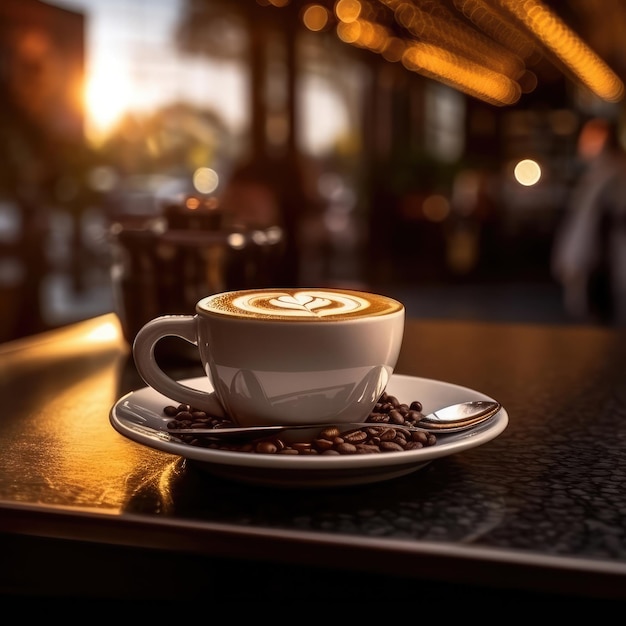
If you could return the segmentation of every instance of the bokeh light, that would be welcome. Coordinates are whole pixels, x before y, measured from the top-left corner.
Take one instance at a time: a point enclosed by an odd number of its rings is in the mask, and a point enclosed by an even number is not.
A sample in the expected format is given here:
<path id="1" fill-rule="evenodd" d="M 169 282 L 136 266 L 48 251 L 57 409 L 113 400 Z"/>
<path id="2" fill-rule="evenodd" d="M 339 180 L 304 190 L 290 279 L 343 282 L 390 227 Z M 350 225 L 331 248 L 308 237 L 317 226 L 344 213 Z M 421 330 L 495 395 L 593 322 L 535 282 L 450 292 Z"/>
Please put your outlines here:
<path id="1" fill-rule="evenodd" d="M 196 170 L 193 175 L 193 186 L 199 193 L 208 194 L 214 192 L 218 186 L 219 182 L 219 177 L 217 173 L 214 169 L 206 167 L 201 167 Z"/>
<path id="2" fill-rule="evenodd" d="M 514 176 L 518 183 L 525 186 L 533 186 L 541 179 L 541 168 L 537 162 L 531 159 L 523 159 L 516 164 L 514 168 Z"/>

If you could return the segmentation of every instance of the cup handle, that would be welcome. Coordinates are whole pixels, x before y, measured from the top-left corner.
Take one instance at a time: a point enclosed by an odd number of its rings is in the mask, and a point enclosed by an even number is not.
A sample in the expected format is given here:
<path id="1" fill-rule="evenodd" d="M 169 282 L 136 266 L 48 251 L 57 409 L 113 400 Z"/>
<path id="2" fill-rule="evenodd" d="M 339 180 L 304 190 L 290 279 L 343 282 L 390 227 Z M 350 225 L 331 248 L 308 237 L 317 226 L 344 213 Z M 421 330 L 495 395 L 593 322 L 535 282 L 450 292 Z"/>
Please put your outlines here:
<path id="1" fill-rule="evenodd" d="M 151 387 L 176 402 L 183 403 L 202 410 L 213 416 L 221 418 L 226 417 L 225 411 L 214 392 L 209 393 L 186 386 L 176 381 L 165 373 L 158 364 L 155 357 L 155 347 L 159 340 L 168 336 L 178 337 L 196 346 L 198 345 L 197 334 L 197 316 L 177 315 L 169 315 L 156 318 L 147 323 L 140 329 L 135 338 L 132 347 L 133 357 L 138 371 L 143 380 Z"/>

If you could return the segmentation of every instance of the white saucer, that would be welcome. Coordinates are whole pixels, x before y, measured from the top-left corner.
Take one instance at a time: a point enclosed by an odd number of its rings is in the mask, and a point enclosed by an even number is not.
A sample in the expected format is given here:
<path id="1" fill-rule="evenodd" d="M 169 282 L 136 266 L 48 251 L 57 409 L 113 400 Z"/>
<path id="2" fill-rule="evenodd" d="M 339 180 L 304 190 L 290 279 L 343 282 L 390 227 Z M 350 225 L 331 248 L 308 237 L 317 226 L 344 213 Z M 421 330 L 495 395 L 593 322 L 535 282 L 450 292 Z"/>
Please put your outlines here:
<path id="1" fill-rule="evenodd" d="M 433 446 L 411 451 L 345 456 L 301 456 L 260 454 L 224 451 L 194 446 L 179 441 L 168 433 L 166 425 L 172 419 L 163 414 L 163 407 L 174 402 L 147 386 L 124 396 L 113 405 L 110 414 L 111 425 L 121 434 L 138 443 L 188 459 L 212 474 L 243 482 L 281 487 L 320 487 L 353 485 L 382 481 L 405 475 L 420 469 L 433 460 L 485 444 L 503 432 L 508 423 L 508 415 L 504 407 L 489 421 L 468 431 L 437 436 L 437 443 Z M 451 404 L 471 400 L 494 400 L 484 394 L 466 387 L 435 380 L 393 374 L 385 390 L 407 404 L 416 399 L 422 403 L 424 414 Z M 187 385 L 208 391 L 213 390 L 206 376 L 180 381 Z"/>

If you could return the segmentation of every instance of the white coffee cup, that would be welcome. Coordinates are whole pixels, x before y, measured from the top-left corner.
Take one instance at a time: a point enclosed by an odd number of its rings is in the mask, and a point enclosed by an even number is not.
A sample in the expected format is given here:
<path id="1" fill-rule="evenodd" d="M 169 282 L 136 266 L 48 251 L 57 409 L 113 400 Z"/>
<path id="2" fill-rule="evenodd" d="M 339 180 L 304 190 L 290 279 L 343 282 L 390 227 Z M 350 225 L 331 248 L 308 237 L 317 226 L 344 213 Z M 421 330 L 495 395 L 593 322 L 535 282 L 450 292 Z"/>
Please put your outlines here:
<path id="1" fill-rule="evenodd" d="M 227 417 L 240 425 L 339 423 L 365 420 L 372 410 L 393 372 L 400 352 L 404 330 L 405 310 L 402 303 L 383 295 L 353 290 L 318 288 L 276 288 L 239 290 L 210 295 L 197 302 L 195 315 L 163 315 L 145 324 L 136 335 L 133 345 L 133 354 L 139 374 L 148 385 L 175 402 L 190 405 L 218 417 Z M 168 336 L 175 336 L 197 346 L 200 360 L 214 391 L 209 393 L 184 385 L 167 375 L 155 360 L 155 347 L 159 340 Z"/>

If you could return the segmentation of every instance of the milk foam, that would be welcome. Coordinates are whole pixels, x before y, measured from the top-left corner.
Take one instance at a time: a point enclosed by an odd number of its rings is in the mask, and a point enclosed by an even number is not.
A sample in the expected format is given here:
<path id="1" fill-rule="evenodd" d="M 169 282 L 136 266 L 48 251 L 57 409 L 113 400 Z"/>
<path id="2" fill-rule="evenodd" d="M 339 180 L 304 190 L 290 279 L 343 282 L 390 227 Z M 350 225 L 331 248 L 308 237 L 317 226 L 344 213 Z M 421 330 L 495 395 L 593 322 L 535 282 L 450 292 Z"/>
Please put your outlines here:
<path id="1" fill-rule="evenodd" d="M 384 315 L 403 310 L 401 303 L 381 295 L 349 290 L 319 289 L 284 289 L 243 290 L 213 295 L 201 300 L 198 305 L 198 311 L 245 318 L 304 321 L 338 320 L 353 318 Z"/>

